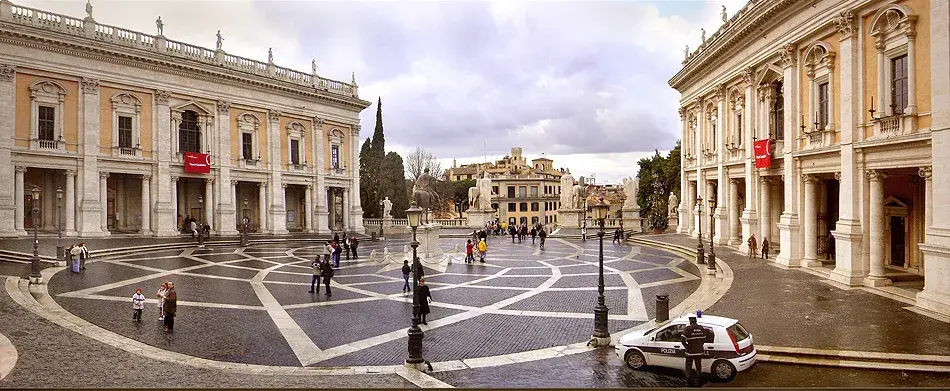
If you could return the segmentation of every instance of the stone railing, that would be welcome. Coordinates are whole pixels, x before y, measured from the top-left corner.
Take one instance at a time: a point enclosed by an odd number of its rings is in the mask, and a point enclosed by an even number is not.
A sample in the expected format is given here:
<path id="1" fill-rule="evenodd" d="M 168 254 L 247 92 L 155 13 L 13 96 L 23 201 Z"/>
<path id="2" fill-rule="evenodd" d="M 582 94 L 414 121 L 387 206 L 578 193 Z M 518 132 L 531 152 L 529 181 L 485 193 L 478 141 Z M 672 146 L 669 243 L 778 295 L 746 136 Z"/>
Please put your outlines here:
<path id="1" fill-rule="evenodd" d="M 886 138 L 911 134 L 916 132 L 916 115 L 896 114 L 872 120 L 874 124 L 874 130 L 872 138 Z"/>
<path id="2" fill-rule="evenodd" d="M 154 36 L 118 27 L 101 24 L 90 18 L 80 19 L 13 4 L 5 0 L 0 2 L 0 21 L 47 30 L 108 43 L 151 51 L 175 57 L 188 59 L 211 65 L 219 66 L 232 70 L 249 73 L 306 87 L 352 97 L 358 97 L 358 86 L 354 83 L 348 83 L 320 77 L 316 75 L 278 66 L 270 62 L 263 62 L 225 53 L 223 50 L 214 50 L 167 39 L 161 35 Z"/>
<path id="3" fill-rule="evenodd" d="M 432 221 L 441 225 L 444 227 L 468 227 L 467 219 L 461 219 L 455 218 L 457 219 L 433 219 Z"/>
<path id="4" fill-rule="evenodd" d="M 622 223 L 622 218 L 606 218 L 605 221 L 605 229 L 609 229 L 611 228 L 615 229 L 620 227 Z M 596 233 L 599 226 L 596 220 L 592 218 L 586 218 L 586 226 L 588 230 L 588 234 L 592 235 Z M 633 228 L 631 227 L 625 227 L 628 228 Z"/>

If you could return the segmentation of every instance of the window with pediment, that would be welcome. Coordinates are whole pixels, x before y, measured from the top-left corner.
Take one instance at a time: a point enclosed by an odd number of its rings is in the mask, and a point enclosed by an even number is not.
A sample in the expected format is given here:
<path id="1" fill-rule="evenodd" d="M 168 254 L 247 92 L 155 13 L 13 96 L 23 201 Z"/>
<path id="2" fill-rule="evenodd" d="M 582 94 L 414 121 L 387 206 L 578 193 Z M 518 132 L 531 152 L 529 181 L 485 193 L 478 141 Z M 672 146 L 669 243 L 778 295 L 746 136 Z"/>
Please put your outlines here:
<path id="1" fill-rule="evenodd" d="M 807 48 L 804 55 L 807 76 L 810 84 L 810 122 L 810 131 L 823 131 L 834 130 L 834 124 L 832 120 L 834 116 L 832 100 L 835 62 L 835 53 L 831 50 L 831 46 L 823 42 L 818 42 Z"/>
<path id="2" fill-rule="evenodd" d="M 300 122 L 295 121 L 288 124 L 286 128 L 288 140 L 288 163 L 290 168 L 300 170 L 305 169 L 307 165 L 304 144 L 306 129 Z"/>
<path id="3" fill-rule="evenodd" d="M 343 167 L 341 160 L 340 152 L 342 149 L 345 137 L 345 134 L 342 130 L 334 128 L 328 132 L 328 136 L 330 144 L 331 156 L 331 169 L 337 172 L 341 172 L 346 167 Z"/>
<path id="4" fill-rule="evenodd" d="M 140 132 L 140 116 L 142 104 L 142 100 L 135 95 L 130 93 L 119 93 L 110 98 L 113 124 L 112 129 L 112 146 L 113 156 L 136 157 L 141 157 Z"/>
<path id="5" fill-rule="evenodd" d="M 191 110 L 184 110 L 181 115 L 181 121 L 179 127 L 179 146 L 180 152 L 187 152 L 202 153 L 201 146 L 201 127 L 199 123 L 199 117 L 197 113 Z"/>
<path id="6" fill-rule="evenodd" d="M 65 144 L 63 133 L 64 116 L 63 115 L 65 98 L 67 91 L 63 86 L 53 81 L 42 80 L 33 83 L 29 86 L 31 103 L 31 149 L 65 150 Z"/>
<path id="7" fill-rule="evenodd" d="M 877 51 L 878 73 L 878 107 L 873 107 L 880 112 L 882 116 L 907 115 L 916 114 L 915 81 L 916 24 L 918 17 L 907 5 L 890 4 L 878 10 L 873 17 L 869 34 L 874 40 Z"/>
<path id="8" fill-rule="evenodd" d="M 237 117 L 237 123 L 238 129 L 241 139 L 241 154 L 239 162 L 242 167 L 256 167 L 260 162 L 260 149 L 258 139 L 258 134 L 261 122 L 260 118 L 250 113 L 244 113 Z"/>

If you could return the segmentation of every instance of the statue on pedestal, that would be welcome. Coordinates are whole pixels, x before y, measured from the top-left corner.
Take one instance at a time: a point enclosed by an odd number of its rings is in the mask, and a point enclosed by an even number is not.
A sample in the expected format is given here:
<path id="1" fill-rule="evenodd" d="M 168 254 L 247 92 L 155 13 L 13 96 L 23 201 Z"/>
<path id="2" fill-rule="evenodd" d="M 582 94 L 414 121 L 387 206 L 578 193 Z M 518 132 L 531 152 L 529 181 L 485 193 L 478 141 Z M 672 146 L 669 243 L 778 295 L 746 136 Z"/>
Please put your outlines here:
<path id="1" fill-rule="evenodd" d="M 163 33 L 163 24 L 160 15 L 156 21 L 156 24 L 158 32 L 158 36 L 161 36 Z"/>
<path id="2" fill-rule="evenodd" d="M 573 199 L 573 194 L 574 178 L 569 172 L 561 176 L 561 189 L 560 198 L 561 208 L 566 209 L 572 209 L 574 204 Z"/>
<path id="3" fill-rule="evenodd" d="M 639 180 L 636 178 L 632 178 L 628 177 L 623 179 L 623 184 L 622 186 L 624 194 L 626 198 L 625 205 L 624 209 L 630 210 L 638 208 L 638 202 L 637 198 L 638 194 Z"/>
<path id="4" fill-rule="evenodd" d="M 676 216 L 678 213 L 677 209 L 678 207 L 678 199 L 675 193 L 671 193 L 668 202 L 668 207 L 669 215 L 672 216 Z"/>
<path id="5" fill-rule="evenodd" d="M 482 210 L 492 210 L 491 204 L 492 186 L 492 181 L 489 177 L 489 173 L 487 171 L 483 173 L 483 178 L 477 180 L 476 184 L 479 190 L 479 193 L 477 199 L 477 209 Z"/>
<path id="6" fill-rule="evenodd" d="M 385 218 L 391 218 L 392 202 L 387 198 L 389 197 L 385 197 L 385 199 L 381 201 L 380 200 L 380 204 L 383 206 L 383 210 L 382 217 Z"/>
<path id="7" fill-rule="evenodd" d="M 578 184 L 573 186 L 571 193 L 571 201 L 572 209 L 580 209 L 582 210 L 586 209 L 586 198 L 587 194 L 586 187 L 582 185 Z"/>
<path id="8" fill-rule="evenodd" d="M 425 210 L 424 217 L 426 222 L 428 222 L 428 212 L 431 207 L 439 204 L 439 196 L 435 190 L 435 186 L 436 179 L 429 173 L 429 169 L 427 167 L 423 173 L 416 180 L 412 192 L 412 199 L 417 205 Z"/>
<path id="9" fill-rule="evenodd" d="M 220 30 L 218 30 L 216 34 L 217 39 L 216 42 L 216 50 L 222 50 L 223 40 L 223 39 L 220 33 Z"/>

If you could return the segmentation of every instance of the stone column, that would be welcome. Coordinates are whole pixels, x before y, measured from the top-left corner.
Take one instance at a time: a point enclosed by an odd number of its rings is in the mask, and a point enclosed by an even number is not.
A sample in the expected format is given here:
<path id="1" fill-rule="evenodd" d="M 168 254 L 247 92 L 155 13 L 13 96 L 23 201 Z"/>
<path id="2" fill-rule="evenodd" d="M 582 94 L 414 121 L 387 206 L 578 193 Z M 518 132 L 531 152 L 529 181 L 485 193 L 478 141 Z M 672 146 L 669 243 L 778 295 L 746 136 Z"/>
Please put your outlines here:
<path id="1" fill-rule="evenodd" d="M 115 214 L 117 215 L 116 222 L 116 226 L 117 230 L 123 230 L 127 228 L 126 223 L 128 220 L 128 211 L 126 205 L 126 197 L 127 195 L 124 175 L 119 175 L 114 179 L 115 187 Z M 103 211 L 108 217 L 108 212 L 107 203 L 104 203 Z"/>
<path id="2" fill-rule="evenodd" d="M 802 266 L 809 267 L 816 267 L 821 265 L 817 258 L 818 250 L 818 239 L 817 234 L 818 217 L 817 178 L 813 175 L 804 174 L 802 178 L 805 184 L 804 217 L 804 257 L 802 261 Z"/>
<path id="3" fill-rule="evenodd" d="M 24 175 L 27 169 L 26 167 L 20 166 L 15 166 L 15 182 L 14 189 L 15 213 L 14 227 L 18 234 L 26 235 L 26 232 L 24 228 L 24 221 L 25 217 L 24 213 L 25 209 L 24 179 Z"/>
<path id="4" fill-rule="evenodd" d="M 267 222 L 267 184 L 261 181 L 258 185 L 258 202 L 259 214 L 258 219 L 259 229 L 259 233 L 265 233 L 268 227 Z"/>
<path id="5" fill-rule="evenodd" d="M 75 216 L 76 202 L 75 179 L 78 171 L 73 170 L 66 170 L 66 177 L 65 200 L 65 210 L 64 235 L 69 236 L 76 236 L 76 227 Z"/>
<path id="6" fill-rule="evenodd" d="M 177 217 L 180 213 L 184 219 L 184 214 L 181 213 L 178 204 L 179 199 L 178 194 L 179 177 L 170 177 L 171 190 L 170 188 L 171 203 L 171 209 L 176 212 L 174 225 L 175 227 L 175 231 L 179 233 L 181 232 L 181 227 L 178 227 Z M 159 230 L 163 229 L 160 225 Z"/>
<path id="7" fill-rule="evenodd" d="M 351 222 L 350 232 L 357 233 L 365 233 L 365 229 L 363 225 L 362 216 L 363 212 L 360 199 L 359 152 L 360 125 L 355 125 L 351 133 L 350 142 L 350 151 L 351 168 L 350 172 L 351 178 L 350 206 Z"/>
<path id="8" fill-rule="evenodd" d="M 108 235 L 110 234 L 108 227 L 107 201 L 108 197 L 107 188 L 107 181 L 110 173 L 100 173 L 98 182 L 100 186 L 98 194 L 101 201 L 102 199 L 102 213 L 99 213 L 100 221 L 100 229 L 103 234 Z M 85 232 L 80 235 L 85 236 Z"/>
<path id="9" fill-rule="evenodd" d="M 925 208 L 925 229 L 931 226 L 933 221 L 933 192 L 932 169 L 930 166 L 919 168 L 918 175 L 925 179 L 925 200 L 924 204 Z M 926 238 L 926 233 L 924 237 Z"/>
<path id="10" fill-rule="evenodd" d="M 210 226 L 212 231 L 216 230 L 215 229 L 214 218 L 213 213 L 214 209 L 213 205 L 214 197 L 213 192 L 213 188 L 214 178 L 204 179 L 205 190 L 204 188 L 203 223 Z"/>
<path id="11" fill-rule="evenodd" d="M 931 113 L 932 161 L 932 182 L 935 189 L 930 193 L 933 197 L 930 203 L 941 208 L 931 208 L 931 222 L 926 231 L 926 243 L 919 246 L 924 253 L 925 283 L 923 291 L 917 294 L 916 305 L 950 317 L 950 208 L 944 207 L 950 204 L 950 44 L 950 16 L 950 3 L 943 1 L 934 1 L 929 3 L 930 57 Z"/>
<path id="12" fill-rule="evenodd" d="M 711 180 L 706 182 L 706 193 L 708 198 L 704 198 L 702 208 L 704 216 L 701 216 L 707 219 L 702 228 L 707 232 L 707 237 L 712 237 L 715 242 L 721 235 L 721 231 L 715 214 L 718 207 L 713 209 L 709 209 L 709 199 L 716 199 L 717 201 L 716 206 L 720 203 L 726 202 L 726 200 L 721 198 L 717 199 L 715 198 L 719 188 L 722 188 L 715 182 Z"/>
<path id="13" fill-rule="evenodd" d="M 141 211 L 142 216 L 141 221 L 140 233 L 144 235 L 152 235 L 151 224 L 151 174 L 142 175 L 142 180 L 141 187 L 142 185 L 141 196 L 142 200 Z"/>
<path id="14" fill-rule="evenodd" d="M 243 228 L 238 228 L 238 226 L 243 227 L 243 217 L 240 212 L 244 210 L 243 203 L 239 198 L 238 191 L 238 186 L 237 188 L 239 182 L 235 180 L 231 180 L 231 187 L 230 191 L 231 197 L 231 204 L 234 209 L 231 218 L 235 219 L 233 225 L 237 231 L 236 234 L 241 234 Z"/>
<path id="15" fill-rule="evenodd" d="M 858 168 L 859 154 L 854 147 L 854 143 L 862 140 L 864 128 L 857 126 L 864 122 L 863 100 L 857 87 L 862 83 L 859 77 L 859 65 L 860 52 L 856 40 L 856 27 L 853 13 L 847 11 L 834 20 L 840 36 L 839 63 L 837 70 L 840 76 L 840 99 L 835 100 L 840 104 L 840 152 L 841 170 L 837 177 L 840 182 L 839 190 L 839 218 L 832 233 L 835 240 L 836 265 L 828 279 L 850 286 L 861 286 L 867 270 L 865 261 L 862 222 L 864 189 L 861 170 Z M 878 100 L 880 107 L 885 101 Z"/>
<path id="16" fill-rule="evenodd" d="M 761 211 L 760 215 L 760 235 L 757 239 L 760 244 L 763 238 L 768 238 L 771 243 L 775 238 L 770 238 L 771 234 L 772 222 L 771 206 L 770 181 L 767 177 L 759 177 L 760 191 Z"/>
<path id="17" fill-rule="evenodd" d="M 797 48 L 792 45 L 787 45 L 779 52 L 784 71 L 784 86 L 785 90 L 784 109 L 784 157 L 783 169 L 784 175 L 784 209 L 778 225 L 780 232 L 780 239 L 779 244 L 781 252 L 776 258 L 776 262 L 789 267 L 796 267 L 800 265 L 800 250 L 802 242 L 800 236 L 800 224 L 798 214 L 798 188 L 799 182 L 792 153 L 798 140 L 799 111 L 798 103 L 800 98 L 798 57 Z"/>
<path id="18" fill-rule="evenodd" d="M 717 183 L 716 192 L 717 206 L 714 212 L 715 235 L 714 240 L 715 244 L 720 245 L 726 245 L 731 235 L 729 232 L 729 216 L 731 211 L 727 210 L 727 200 L 735 195 L 729 193 L 728 178 L 725 167 L 726 151 L 724 146 L 727 132 L 726 119 L 728 111 L 725 87 L 720 85 L 718 92 L 719 98 L 717 120 L 717 133 L 714 141 L 717 153 Z"/>
<path id="19" fill-rule="evenodd" d="M 695 213 L 697 194 L 697 187 L 695 182 L 689 180 L 688 185 L 688 199 L 684 200 L 687 206 L 687 211 L 684 220 L 689 219 L 687 233 L 694 237 L 696 236 L 695 233 L 696 228 Z"/>
<path id="20" fill-rule="evenodd" d="M 343 214 L 343 231 L 348 231 L 351 227 L 350 212 L 349 208 L 350 204 L 349 200 L 350 190 L 344 187 L 342 190 Z"/>
<path id="21" fill-rule="evenodd" d="M 12 150 L 14 146 L 16 103 L 16 66 L 0 63 L 0 183 L 8 184 L 14 181 L 16 176 L 16 169 L 12 162 Z M 22 194 L 16 195 L 16 187 L 6 186 L 0 186 L 0 221 L 7 222 L 14 220 L 15 224 L 0 224 L 0 237 L 15 237 L 27 234 L 22 228 L 23 221 Z M 11 11 L 12 5 L 6 1 L 0 9 L 0 18 L 6 19 L 12 17 Z M 19 180 L 22 182 L 22 175 Z"/>
<path id="22" fill-rule="evenodd" d="M 729 245 L 738 246 L 742 241 L 739 235 L 741 235 L 739 226 L 740 210 L 738 195 L 738 187 L 739 179 L 729 179 L 729 208 L 728 212 L 729 216 L 729 233 L 727 237 L 729 238 Z"/>
<path id="23" fill-rule="evenodd" d="M 879 170 L 867 170 L 867 176 L 870 182 L 869 204 L 870 208 L 869 217 L 869 260 L 870 272 L 868 276 L 864 281 L 864 284 L 871 287 L 890 285 L 890 281 L 885 277 L 884 258 L 884 206 L 883 202 L 884 198 L 884 185 L 883 180 L 888 176 Z"/>
<path id="24" fill-rule="evenodd" d="M 753 146 L 756 139 L 755 128 L 756 119 L 755 115 L 757 112 L 756 108 L 759 104 L 756 99 L 754 88 L 755 71 L 751 68 L 747 68 L 743 73 L 743 81 L 745 85 L 745 97 L 743 109 L 743 126 L 745 130 L 743 144 L 745 152 L 745 200 L 739 221 L 741 225 L 739 252 L 748 253 L 748 238 L 756 231 L 757 221 L 756 211 L 757 207 L 757 174 L 754 164 L 754 151 Z"/>
<path id="25" fill-rule="evenodd" d="M 44 182 L 42 190 L 42 199 L 40 217 L 41 217 L 40 224 L 41 229 L 51 231 L 56 229 L 55 214 L 55 188 L 53 174 L 47 169 L 43 174 L 43 178 Z"/>
<path id="26" fill-rule="evenodd" d="M 169 106 L 169 94 L 161 89 L 153 92 L 155 135 L 152 142 L 153 158 L 157 160 L 155 179 L 156 186 L 153 213 L 155 220 L 155 235 L 162 237 L 172 237 L 180 235 L 177 219 L 178 215 L 185 215 L 177 203 L 178 197 L 175 180 L 170 165 L 173 148 L 177 151 L 177 146 L 173 147 L 172 133 L 177 133 L 177 128 L 171 125 L 171 112 Z"/>
<path id="27" fill-rule="evenodd" d="M 313 194 L 313 186 L 309 184 L 305 188 L 305 213 L 300 214 L 305 218 L 305 228 L 306 232 L 313 232 L 313 202 L 312 198 Z"/>
<path id="28" fill-rule="evenodd" d="M 271 146 L 270 156 L 268 158 L 270 165 L 270 181 L 269 188 L 271 192 L 270 197 L 268 224 L 273 234 L 287 234 L 286 223 L 285 196 L 285 188 L 282 181 L 282 168 L 281 145 L 280 141 L 282 136 L 279 123 L 282 113 L 277 110 L 270 110 L 268 114 L 268 126 L 269 146 Z"/>
<path id="29" fill-rule="evenodd" d="M 688 137 L 689 131 L 688 121 L 686 117 L 687 112 L 685 107 L 680 107 L 679 112 L 681 122 L 682 136 L 683 144 L 682 142 L 680 159 L 681 165 L 680 180 L 681 184 L 680 188 L 681 190 L 679 195 L 680 202 L 677 207 L 678 217 L 678 222 L 675 233 L 688 233 L 689 217 L 687 210 L 687 198 L 689 182 L 687 178 L 686 160 L 685 155 L 690 141 Z"/>
<path id="30" fill-rule="evenodd" d="M 82 158 L 80 178 L 79 182 L 82 188 L 76 193 L 80 198 L 79 206 L 80 236 L 87 237 L 110 235 L 107 225 L 107 194 L 101 182 L 105 181 L 100 175 L 100 171 L 98 159 L 100 136 L 100 115 L 101 111 L 98 80 L 83 78 L 82 83 L 80 105 L 81 110 L 79 131 L 80 139 L 80 151 Z"/>

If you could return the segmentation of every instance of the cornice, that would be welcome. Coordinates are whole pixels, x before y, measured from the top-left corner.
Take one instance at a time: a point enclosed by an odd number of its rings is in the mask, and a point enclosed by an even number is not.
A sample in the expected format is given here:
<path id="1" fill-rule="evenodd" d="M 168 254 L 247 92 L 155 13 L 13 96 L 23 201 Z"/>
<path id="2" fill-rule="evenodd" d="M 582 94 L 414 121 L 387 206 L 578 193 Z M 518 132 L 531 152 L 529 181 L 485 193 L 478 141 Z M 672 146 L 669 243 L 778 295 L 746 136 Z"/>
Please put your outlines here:
<path id="1" fill-rule="evenodd" d="M 358 98 L 332 94 L 313 88 L 307 88 L 291 83 L 227 69 L 220 69 L 195 61 L 177 58 L 172 61 L 156 57 L 154 53 L 139 49 L 122 46 L 114 46 L 109 42 L 93 41 L 79 37 L 69 36 L 64 40 L 26 32 L 23 26 L 0 23 L 0 42 L 36 49 L 91 59 L 158 72 L 160 72 L 243 88 L 272 93 L 277 92 L 297 98 L 304 98 L 318 103 L 327 104 L 349 110 L 362 111 L 373 103 Z M 57 33 L 44 30 L 38 30 L 44 33 Z M 94 45 L 83 42 L 88 41 Z"/>

